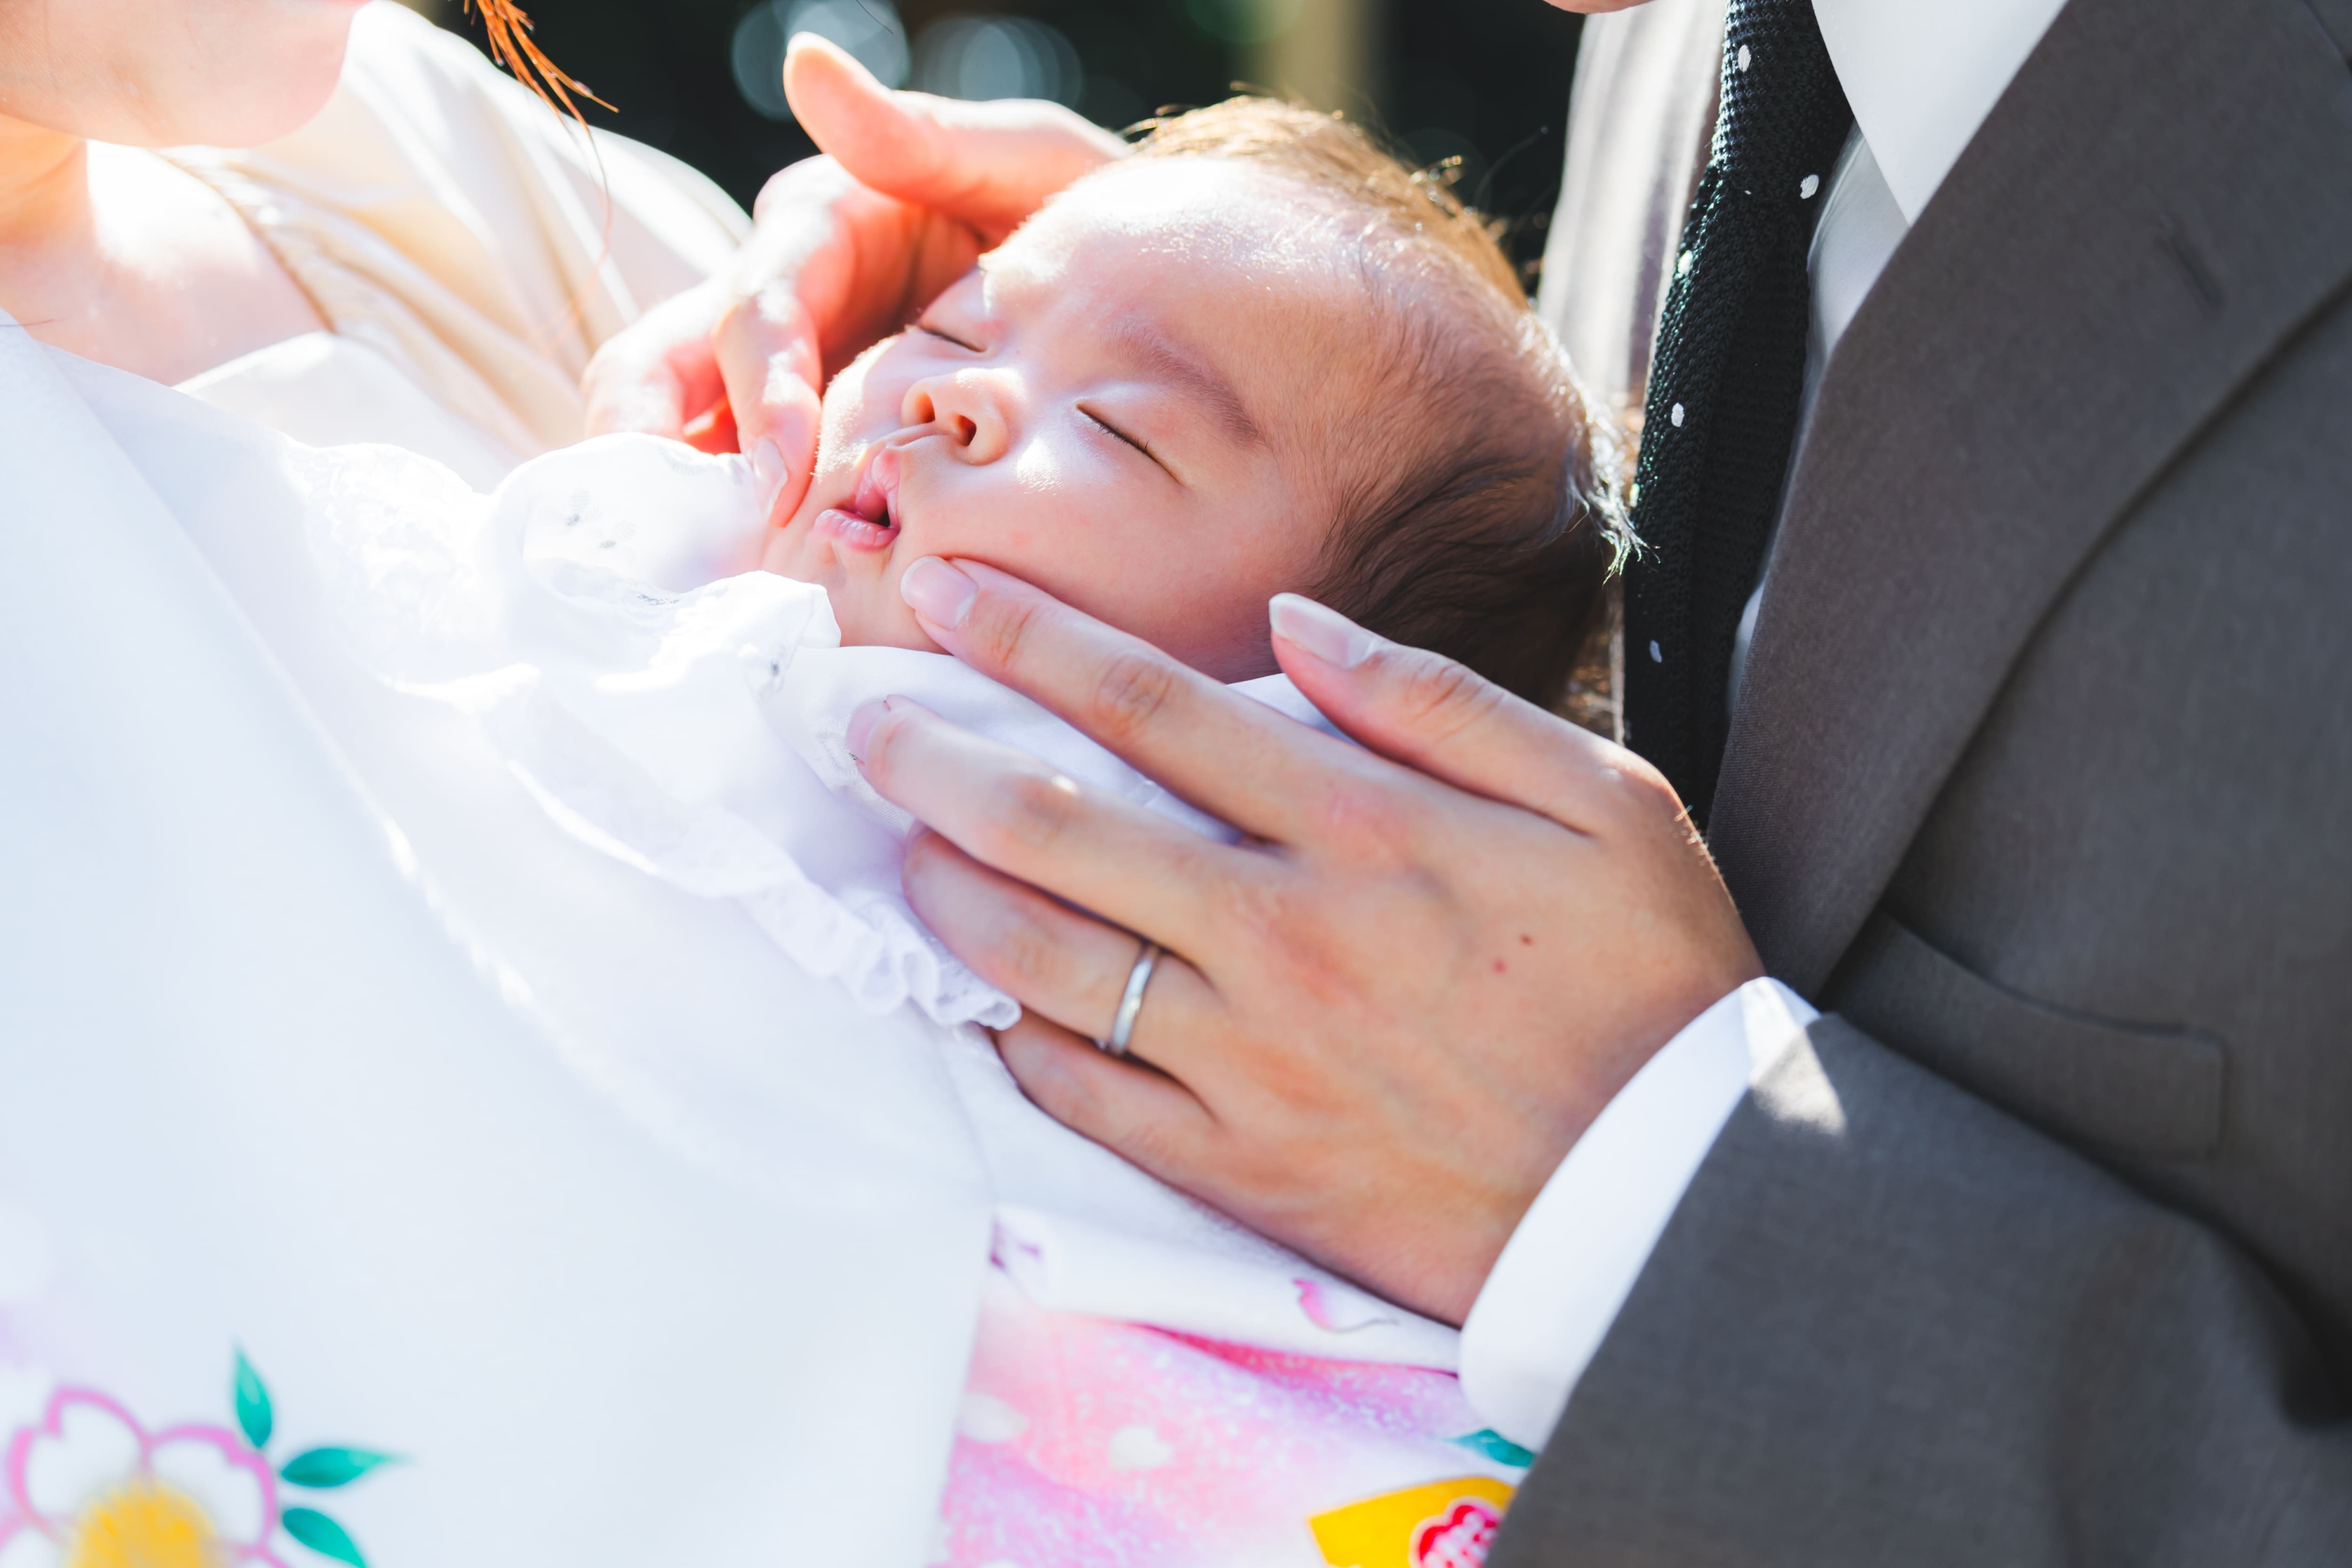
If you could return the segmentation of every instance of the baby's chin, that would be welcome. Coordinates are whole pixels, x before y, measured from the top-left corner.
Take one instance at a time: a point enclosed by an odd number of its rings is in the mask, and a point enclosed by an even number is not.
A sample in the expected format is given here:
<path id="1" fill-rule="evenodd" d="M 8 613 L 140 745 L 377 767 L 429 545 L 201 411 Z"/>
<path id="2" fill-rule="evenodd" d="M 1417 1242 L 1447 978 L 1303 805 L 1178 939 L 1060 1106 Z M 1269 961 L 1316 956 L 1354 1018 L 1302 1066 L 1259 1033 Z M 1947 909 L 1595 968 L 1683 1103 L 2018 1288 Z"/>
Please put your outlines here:
<path id="1" fill-rule="evenodd" d="M 828 589 L 828 597 L 837 603 L 839 596 L 832 592 L 824 572 L 812 569 L 816 564 L 807 560 L 806 531 L 796 518 L 793 522 L 772 534 L 763 545 L 760 563 L 761 571 L 795 581 L 811 583 Z"/>
<path id="2" fill-rule="evenodd" d="M 858 563 L 863 570 L 853 569 L 839 557 L 836 544 L 815 534 L 813 521 L 823 509 L 811 507 L 772 535 L 762 552 L 761 568 L 774 574 L 819 586 L 825 591 L 844 647 L 895 647 L 927 652 L 945 651 L 925 634 L 897 592 L 898 574 L 888 560 Z"/>
<path id="3" fill-rule="evenodd" d="M 895 574 L 868 575 L 835 571 L 787 571 L 770 562 L 765 569 L 802 581 L 814 583 L 824 590 L 839 633 L 841 647 L 895 647 L 927 652 L 944 651 L 922 631 L 915 617 L 897 595 Z"/>
<path id="4" fill-rule="evenodd" d="M 910 611 L 893 598 L 887 605 L 874 604 L 871 584 L 857 584 L 828 588 L 828 597 L 840 632 L 840 647 L 889 647 L 929 653 L 946 652 L 923 632 Z"/>

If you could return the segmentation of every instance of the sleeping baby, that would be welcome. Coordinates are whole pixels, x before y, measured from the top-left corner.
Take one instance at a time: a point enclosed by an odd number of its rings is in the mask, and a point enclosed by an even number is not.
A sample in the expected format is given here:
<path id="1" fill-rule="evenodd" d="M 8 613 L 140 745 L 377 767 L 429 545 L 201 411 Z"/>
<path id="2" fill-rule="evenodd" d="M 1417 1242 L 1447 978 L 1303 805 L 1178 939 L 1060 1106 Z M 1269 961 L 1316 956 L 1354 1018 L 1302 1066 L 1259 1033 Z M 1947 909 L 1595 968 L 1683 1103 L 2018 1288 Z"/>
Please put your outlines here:
<path id="1" fill-rule="evenodd" d="M 1412 174 L 1342 121 L 1264 100 L 1241 99 L 1161 122 L 1129 158 L 1077 181 L 919 314 L 831 380 L 813 479 L 793 516 L 772 527 L 750 464 L 645 437 L 605 437 L 524 464 L 487 500 L 421 470 L 393 483 L 325 458 L 313 487 L 351 500 L 323 508 L 319 555 L 379 674 L 468 705 L 573 833 L 691 892 L 739 900 L 785 952 L 878 1010 L 910 1001 L 938 1023 L 1005 1025 L 1018 1011 L 920 929 L 898 890 L 907 818 L 866 786 L 845 745 L 846 716 L 868 697 L 899 693 L 1211 834 L 1225 831 L 1028 702 L 940 654 L 899 595 L 908 566 L 927 556 L 971 558 L 1007 571 L 1313 724 L 1321 721 L 1276 671 L 1265 606 L 1276 592 L 1305 593 L 1391 638 L 1444 652 L 1539 704 L 1559 698 L 1598 604 L 1618 525 L 1604 478 L 1610 454 L 1493 237 L 1438 182 Z"/>
<path id="2" fill-rule="evenodd" d="M 946 1506 L 950 1562 L 1061 1561 L 1031 1538 L 1089 1518 L 1069 1561 L 1314 1563 L 1361 1530 L 1402 1530 L 1421 1562 L 1475 1562 L 1523 1455 L 1482 1432 L 1452 1384 L 1452 1332 L 1357 1290 L 1170 1192 L 1030 1109 L 972 1029 L 1011 1024 L 1018 1005 L 961 965 L 915 919 L 898 886 L 908 818 L 866 787 L 846 746 L 848 717 L 871 698 L 897 693 L 1210 835 L 1230 832 L 1048 714 L 939 651 L 899 596 L 903 574 L 922 557 L 971 558 L 1004 569 L 1309 724 L 1321 720 L 1275 670 L 1265 606 L 1280 591 L 1307 594 L 1388 637 L 1447 653 L 1537 702 L 1558 700 L 1595 613 L 1618 529 L 1605 440 L 1588 423 L 1569 369 L 1479 220 L 1339 121 L 1263 100 L 1239 100 L 1161 122 L 1131 157 L 1076 183 L 896 334 L 833 378 L 807 496 L 780 524 L 749 464 L 646 437 L 604 437 L 524 464 L 490 497 L 388 447 L 308 454 L 311 547 L 346 644 L 383 681 L 467 712 L 548 816 L 583 846 L 700 898 L 736 902 L 782 953 L 877 1014 L 908 1006 L 950 1031 L 946 1057 L 996 1197 L 996 1263 Z"/>
<path id="3" fill-rule="evenodd" d="M 926 554 L 990 563 L 1228 681 L 1272 672 L 1264 605 L 1277 591 L 1304 592 L 1390 637 L 1451 654 L 1539 703 L 1558 697 L 1596 600 L 1609 544 L 1587 427 L 1562 355 L 1531 315 L 1503 254 L 1474 216 L 1340 121 L 1267 100 L 1242 99 L 1162 122 L 1131 158 L 1077 183 L 893 337 L 845 370 L 827 389 L 817 468 L 804 501 L 763 554 L 768 569 L 825 587 L 845 641 L 935 650 L 897 593 L 905 566 Z"/>

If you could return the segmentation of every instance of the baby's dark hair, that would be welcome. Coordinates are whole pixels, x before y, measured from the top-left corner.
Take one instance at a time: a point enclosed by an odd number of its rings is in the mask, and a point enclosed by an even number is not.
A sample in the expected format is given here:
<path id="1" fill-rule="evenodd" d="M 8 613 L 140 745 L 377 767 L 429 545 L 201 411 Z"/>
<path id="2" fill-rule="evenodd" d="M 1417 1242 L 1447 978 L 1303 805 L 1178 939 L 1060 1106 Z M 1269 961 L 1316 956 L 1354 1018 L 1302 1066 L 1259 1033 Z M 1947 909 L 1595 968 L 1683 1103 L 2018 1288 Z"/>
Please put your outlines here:
<path id="1" fill-rule="evenodd" d="M 1617 494 L 1618 451 L 1608 426 L 1591 417 L 1565 354 L 1539 321 L 1489 227 L 1435 175 L 1414 173 L 1344 120 L 1272 100 L 1246 96 L 1154 122 L 1138 150 L 1139 157 L 1208 156 L 1244 161 L 1290 179 L 1324 202 L 1353 245 L 1381 341 L 1370 357 L 1384 384 L 1339 427 L 1351 442 L 1316 597 L 1386 637 L 1447 654 L 1532 701 L 1555 706 L 1601 614 L 1605 581 L 1627 534 Z"/>

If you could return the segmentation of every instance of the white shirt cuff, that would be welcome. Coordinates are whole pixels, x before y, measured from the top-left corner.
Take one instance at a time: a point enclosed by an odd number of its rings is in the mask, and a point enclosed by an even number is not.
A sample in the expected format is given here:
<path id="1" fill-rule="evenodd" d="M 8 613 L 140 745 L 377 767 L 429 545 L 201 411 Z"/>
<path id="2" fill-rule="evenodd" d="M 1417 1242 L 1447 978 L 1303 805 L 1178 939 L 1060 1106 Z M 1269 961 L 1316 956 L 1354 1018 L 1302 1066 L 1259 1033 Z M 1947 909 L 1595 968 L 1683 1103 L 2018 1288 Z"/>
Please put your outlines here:
<path id="1" fill-rule="evenodd" d="M 1462 1328 L 1460 1384 L 1471 1406 L 1500 1435 L 1532 1451 L 1545 1444 L 1686 1189 L 1758 1070 L 1781 1052 L 1819 1013 L 1786 986 L 1769 978 L 1752 981 L 1719 1000 L 1655 1054 L 1602 1110 L 1550 1177 L 1501 1253 Z"/>

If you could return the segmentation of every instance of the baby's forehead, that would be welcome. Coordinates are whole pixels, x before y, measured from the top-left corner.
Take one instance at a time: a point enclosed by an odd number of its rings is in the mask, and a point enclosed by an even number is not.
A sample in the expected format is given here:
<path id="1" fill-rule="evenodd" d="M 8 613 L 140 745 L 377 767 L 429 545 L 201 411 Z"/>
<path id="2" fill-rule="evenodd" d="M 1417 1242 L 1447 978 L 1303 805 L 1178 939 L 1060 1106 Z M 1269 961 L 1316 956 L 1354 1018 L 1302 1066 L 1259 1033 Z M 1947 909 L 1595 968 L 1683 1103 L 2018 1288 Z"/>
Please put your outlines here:
<path id="1" fill-rule="evenodd" d="M 1300 405 L 1302 379 L 1328 385 L 1364 357 L 1373 301 L 1344 216 L 1289 179 L 1236 161 L 1204 157 L 1136 160 L 1091 175 L 1056 197 L 985 263 L 993 292 L 1050 300 L 1111 331 L 1145 327 L 1218 363 L 1254 405 L 1265 404 L 1274 419 Z"/>
<path id="2" fill-rule="evenodd" d="M 1269 284 L 1311 283 L 1331 272 L 1346 249 L 1346 225 L 1332 202 L 1285 175 L 1242 161 L 1214 157 L 1136 158 L 1098 171 L 1055 195 L 1006 247 L 1066 248 L 1091 243 L 1122 242 L 1142 256 L 1242 268 Z"/>

